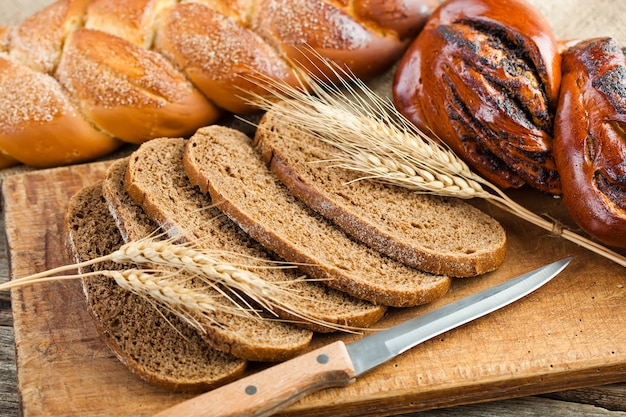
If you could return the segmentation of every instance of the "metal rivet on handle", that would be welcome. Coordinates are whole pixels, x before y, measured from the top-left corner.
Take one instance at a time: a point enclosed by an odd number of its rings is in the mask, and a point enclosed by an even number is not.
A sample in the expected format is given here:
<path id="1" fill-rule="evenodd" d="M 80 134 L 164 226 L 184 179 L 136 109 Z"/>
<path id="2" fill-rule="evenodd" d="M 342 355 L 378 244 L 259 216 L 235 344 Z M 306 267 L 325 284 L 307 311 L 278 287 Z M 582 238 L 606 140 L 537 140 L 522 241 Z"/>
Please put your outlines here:
<path id="1" fill-rule="evenodd" d="M 329 356 L 325 354 L 320 354 L 317 358 L 317 362 L 321 364 L 325 364 L 329 362 Z"/>
<path id="2" fill-rule="evenodd" d="M 250 385 L 245 388 L 245 393 L 248 395 L 254 395 L 256 394 L 258 390 L 256 386 L 252 385 Z"/>

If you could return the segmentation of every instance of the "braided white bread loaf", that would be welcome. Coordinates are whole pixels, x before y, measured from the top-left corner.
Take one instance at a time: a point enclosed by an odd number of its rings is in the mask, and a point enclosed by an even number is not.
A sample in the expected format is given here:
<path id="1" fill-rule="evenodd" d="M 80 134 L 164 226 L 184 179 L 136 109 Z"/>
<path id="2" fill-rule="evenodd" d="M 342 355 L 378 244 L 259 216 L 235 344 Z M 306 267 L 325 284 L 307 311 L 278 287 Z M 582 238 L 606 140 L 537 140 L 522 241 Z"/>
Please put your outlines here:
<path id="1" fill-rule="evenodd" d="M 263 92 L 245 75 L 259 74 L 291 84 L 296 82 L 293 64 L 315 72 L 318 55 L 347 67 L 357 76 L 366 79 L 379 74 L 400 57 L 408 43 L 422 27 L 433 6 L 430 0 L 181 0 L 59 0 L 11 28 L 0 28 L 0 161 L 0 167 L 19 162 L 38 167 L 56 166 L 89 160 L 110 152 L 125 142 L 138 143 L 157 137 L 187 136 L 199 128 L 215 122 L 224 111 L 242 113 L 254 111 L 246 104 L 243 91 Z"/>

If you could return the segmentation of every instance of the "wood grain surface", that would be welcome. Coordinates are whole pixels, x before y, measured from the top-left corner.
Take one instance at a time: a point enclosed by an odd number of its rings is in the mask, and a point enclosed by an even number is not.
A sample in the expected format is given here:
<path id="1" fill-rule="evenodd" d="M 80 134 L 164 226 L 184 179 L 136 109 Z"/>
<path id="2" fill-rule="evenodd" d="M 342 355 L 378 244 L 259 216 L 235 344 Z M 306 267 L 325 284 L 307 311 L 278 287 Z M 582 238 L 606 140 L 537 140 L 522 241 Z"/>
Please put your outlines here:
<path id="1" fill-rule="evenodd" d="M 626 381 L 626 335 L 622 318 L 626 313 L 626 270 L 602 258 L 500 211 L 476 202 L 501 222 L 507 231 L 508 253 L 504 264 L 495 272 L 476 278 L 456 280 L 449 294 L 437 302 L 418 308 L 391 311 L 380 326 L 386 326 L 484 289 L 527 271 L 567 256 L 574 256 L 574 261 L 562 274 L 535 293 L 512 305 L 426 343 L 366 375 L 350 386 L 316 393 L 291 406 L 286 415 L 313 416 L 323 412 L 338 416 L 388 415 L 463 404 L 519 397 L 555 391 Z M 86 311 L 79 283 L 75 281 L 36 285 L 13 291 L 13 311 L 19 388 L 24 416 L 65 415 L 95 416 L 120 415 L 148 416 L 189 397 L 149 386 L 136 378 L 113 356 L 100 340 Z M 80 188 L 103 177 L 108 162 L 97 163 L 15 175 L 5 180 L 3 186 L 5 224 L 12 277 L 19 277 L 66 264 L 62 239 L 64 213 L 69 197 Z M 559 200 L 526 190 L 513 194 L 533 210 L 568 221 Z M 335 340 L 337 335 L 317 336 L 311 348 Z M 341 336 L 348 342 L 355 336 Z"/>

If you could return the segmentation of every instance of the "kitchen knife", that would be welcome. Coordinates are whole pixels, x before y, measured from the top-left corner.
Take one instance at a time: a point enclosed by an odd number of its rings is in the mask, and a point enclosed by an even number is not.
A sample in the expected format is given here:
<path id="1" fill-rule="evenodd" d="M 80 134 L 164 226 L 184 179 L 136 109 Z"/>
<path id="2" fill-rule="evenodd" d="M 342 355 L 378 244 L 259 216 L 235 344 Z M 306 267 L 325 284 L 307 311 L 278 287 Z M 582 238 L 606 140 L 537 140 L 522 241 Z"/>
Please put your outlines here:
<path id="1" fill-rule="evenodd" d="M 159 413 L 155 417 L 178 417 L 269 416 L 301 396 L 322 389 L 337 386 L 345 386 L 357 377 L 425 341 L 503 307 L 523 297 L 540 287 L 562 271 L 572 259 L 566 258 L 435 310 L 360 339 L 347 345 L 338 341 L 196 397 Z"/>

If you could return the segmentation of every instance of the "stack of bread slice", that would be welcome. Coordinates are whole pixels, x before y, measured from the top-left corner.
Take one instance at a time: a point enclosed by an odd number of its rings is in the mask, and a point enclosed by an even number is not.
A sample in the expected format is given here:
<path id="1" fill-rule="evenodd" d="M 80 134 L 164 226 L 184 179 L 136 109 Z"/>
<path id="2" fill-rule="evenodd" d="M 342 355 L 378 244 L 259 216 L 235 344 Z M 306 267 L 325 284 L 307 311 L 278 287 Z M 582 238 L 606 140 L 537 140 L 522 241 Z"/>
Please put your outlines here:
<path id="1" fill-rule="evenodd" d="M 163 138 L 144 143 L 129 157 L 112 164 L 103 182 L 86 188 L 72 198 L 66 220 L 68 245 L 75 260 L 83 260 L 111 252 L 125 242 L 160 236 L 182 244 L 237 253 L 250 260 L 289 263 L 289 268 L 255 268 L 261 279 L 286 285 L 301 297 L 297 311 L 279 306 L 263 313 L 263 320 L 218 313 L 200 329 L 166 312 L 157 311 L 151 302 L 120 289 L 109 278 L 83 278 L 88 305 L 107 344 L 133 371 L 150 382 L 179 389 L 204 390 L 239 376 L 247 361 L 281 361 L 307 350 L 314 333 L 371 328 L 390 307 L 410 307 L 430 302 L 445 295 L 454 277 L 479 275 L 497 268 L 504 258 L 507 237 L 497 221 L 463 201 L 423 195 L 366 181 L 348 182 L 350 174 L 323 162 L 332 150 L 294 128 L 284 125 L 269 111 L 257 126 L 256 141 L 237 130 L 220 126 L 204 127 L 189 139 Z M 132 342 L 150 339 L 152 349 L 137 350 Z M 189 370 L 191 362 L 199 367 L 198 374 Z M 207 375 L 204 381 L 198 379 L 197 374 Z M 155 354 L 155 346 L 166 346 Z"/>
<path id="2" fill-rule="evenodd" d="M 197 392 L 205 391 L 237 378 L 245 371 L 246 361 L 210 347 L 196 330 L 177 316 L 164 311 L 155 314 L 154 306 L 148 300 L 123 289 L 109 278 L 103 276 L 82 279 L 88 310 L 92 313 L 96 327 L 103 340 L 123 364 L 145 381 L 174 390 Z M 67 244 L 77 263 L 91 259 L 118 249 L 124 242 L 102 194 L 102 181 L 79 191 L 71 200 L 66 216 Z M 94 266 L 95 270 L 122 268 L 113 262 Z M 82 268 L 79 272 L 83 274 L 92 272 L 92 268 Z"/>

